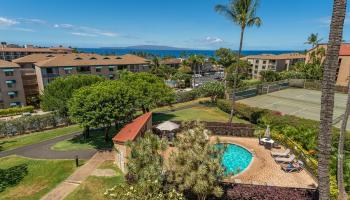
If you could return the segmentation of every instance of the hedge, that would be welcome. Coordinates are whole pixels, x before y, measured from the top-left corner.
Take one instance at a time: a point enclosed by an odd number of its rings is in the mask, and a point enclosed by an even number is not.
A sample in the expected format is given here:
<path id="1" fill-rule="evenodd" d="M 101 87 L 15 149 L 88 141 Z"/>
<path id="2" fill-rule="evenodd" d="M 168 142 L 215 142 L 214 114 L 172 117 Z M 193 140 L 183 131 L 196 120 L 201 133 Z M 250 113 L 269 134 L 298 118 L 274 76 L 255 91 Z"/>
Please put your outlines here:
<path id="1" fill-rule="evenodd" d="M 32 112 L 34 111 L 34 107 L 32 106 L 26 106 L 22 107 L 15 107 L 4 109 L 0 109 L 0 117 L 11 116 L 21 114 L 27 112 Z"/>
<path id="2" fill-rule="evenodd" d="M 22 164 L 20 165 L 11 167 L 7 169 L 0 169 L 0 192 L 4 191 L 7 187 L 13 186 L 19 183 L 28 173 L 28 169 L 27 164 Z"/>
<path id="3" fill-rule="evenodd" d="M 41 131 L 47 128 L 53 128 L 65 122 L 62 119 L 53 113 L 47 113 L 49 114 L 39 115 L 27 116 L 21 117 L 8 121 L 0 121 L 0 137 L 11 136 L 23 134 L 29 132 Z"/>
<path id="4" fill-rule="evenodd" d="M 200 97 L 200 96 L 199 92 L 195 89 L 192 89 L 194 90 L 183 92 L 177 92 L 175 96 L 176 100 L 176 103 L 180 103 L 194 100 Z"/>

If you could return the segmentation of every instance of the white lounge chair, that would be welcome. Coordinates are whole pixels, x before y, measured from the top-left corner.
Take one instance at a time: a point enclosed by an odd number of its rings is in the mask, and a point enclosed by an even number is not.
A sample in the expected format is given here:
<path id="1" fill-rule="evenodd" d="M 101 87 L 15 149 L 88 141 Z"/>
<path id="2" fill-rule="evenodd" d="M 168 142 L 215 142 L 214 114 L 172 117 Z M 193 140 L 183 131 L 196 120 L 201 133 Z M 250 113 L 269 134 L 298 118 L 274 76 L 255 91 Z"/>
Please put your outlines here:
<path id="1" fill-rule="evenodd" d="M 281 163 L 290 163 L 295 159 L 295 155 L 293 154 L 291 154 L 290 157 L 286 158 L 280 157 L 276 157 L 275 160 L 276 162 Z"/>
<path id="2" fill-rule="evenodd" d="M 287 149 L 283 152 L 277 152 L 271 151 L 271 156 L 276 157 L 287 157 L 289 155 L 290 151 L 290 149 Z"/>

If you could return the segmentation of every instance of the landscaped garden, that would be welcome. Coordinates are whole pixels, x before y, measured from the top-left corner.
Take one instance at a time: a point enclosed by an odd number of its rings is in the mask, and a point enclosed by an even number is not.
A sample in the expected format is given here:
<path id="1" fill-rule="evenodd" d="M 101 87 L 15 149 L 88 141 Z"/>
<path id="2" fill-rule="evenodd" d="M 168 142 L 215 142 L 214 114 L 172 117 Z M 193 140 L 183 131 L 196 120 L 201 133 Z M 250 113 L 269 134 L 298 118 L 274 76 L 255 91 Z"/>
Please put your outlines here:
<path id="1" fill-rule="evenodd" d="M 76 169 L 74 160 L 37 160 L 14 156 L 0 158 L 0 170 L 4 170 L 0 174 L 1 183 L 0 188 L 5 190 L 0 193 L 0 199 L 13 200 L 35 200 L 39 199 L 65 179 Z M 9 168 L 16 166 L 20 166 L 24 166 L 22 172 L 18 172 L 17 176 L 10 174 L 6 173 Z M 14 183 L 12 184 L 6 185 L 6 183 Z"/>

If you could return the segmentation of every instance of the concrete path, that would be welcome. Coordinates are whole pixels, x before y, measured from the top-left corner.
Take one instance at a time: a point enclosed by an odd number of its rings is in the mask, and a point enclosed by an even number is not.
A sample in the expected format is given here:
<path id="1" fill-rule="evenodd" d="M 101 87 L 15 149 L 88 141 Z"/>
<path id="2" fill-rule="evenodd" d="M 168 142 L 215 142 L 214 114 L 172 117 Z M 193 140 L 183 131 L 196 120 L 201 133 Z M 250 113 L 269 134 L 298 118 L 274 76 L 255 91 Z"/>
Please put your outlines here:
<path id="1" fill-rule="evenodd" d="M 77 135 L 81 134 L 81 132 L 76 132 L 74 133 L 65 135 L 41 142 L 34 144 L 25 146 L 10 150 L 0 152 L 0 157 L 3 157 L 13 155 L 17 155 L 26 157 L 30 158 L 41 159 L 74 159 L 76 155 L 77 156 L 81 159 L 88 159 L 92 157 L 96 152 L 98 150 L 89 150 L 67 151 L 57 151 L 51 150 L 51 146 L 52 146 L 58 142 L 65 140 L 68 140 L 72 138 Z"/>
<path id="2" fill-rule="evenodd" d="M 107 151 L 109 150 L 105 151 L 99 151 L 85 164 L 79 168 L 70 176 L 63 182 L 43 197 L 42 196 L 41 200 L 62 200 L 66 197 L 78 187 L 86 178 L 92 174 L 97 167 L 105 161 L 108 160 L 114 160 L 114 154 L 113 150 Z"/>

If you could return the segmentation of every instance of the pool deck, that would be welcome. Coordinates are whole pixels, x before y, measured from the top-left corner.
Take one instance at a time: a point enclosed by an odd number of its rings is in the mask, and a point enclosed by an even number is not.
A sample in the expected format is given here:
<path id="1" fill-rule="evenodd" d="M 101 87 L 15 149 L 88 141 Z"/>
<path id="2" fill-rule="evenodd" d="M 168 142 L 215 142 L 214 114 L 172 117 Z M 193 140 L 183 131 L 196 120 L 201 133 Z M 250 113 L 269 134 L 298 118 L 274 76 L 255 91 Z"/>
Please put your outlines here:
<path id="1" fill-rule="evenodd" d="M 235 176 L 225 179 L 225 181 L 230 182 L 244 183 L 251 184 L 266 185 L 286 187 L 309 188 L 316 188 L 317 183 L 314 179 L 305 169 L 299 172 L 294 172 L 288 173 L 283 171 L 280 165 L 275 162 L 270 153 L 271 151 L 266 149 L 261 145 L 259 145 L 257 138 L 236 137 L 217 136 L 213 136 L 209 139 L 214 142 L 217 137 L 220 139 L 220 142 L 227 143 L 237 144 L 245 148 L 253 153 L 253 159 L 251 163 L 246 170 Z M 280 149 L 273 149 L 273 151 L 284 151 L 283 147 Z"/>

